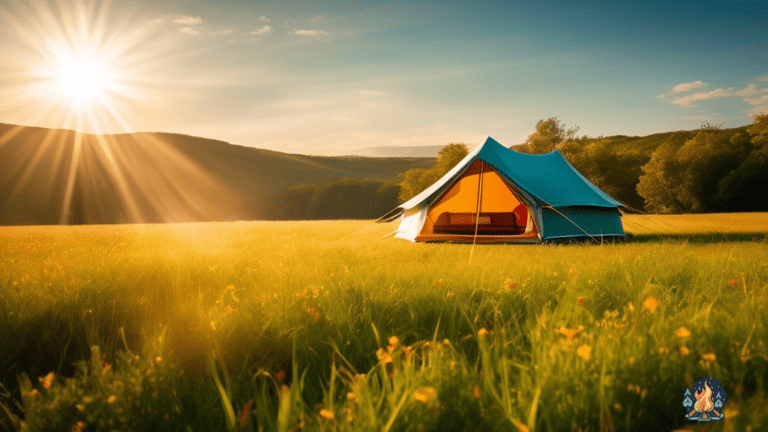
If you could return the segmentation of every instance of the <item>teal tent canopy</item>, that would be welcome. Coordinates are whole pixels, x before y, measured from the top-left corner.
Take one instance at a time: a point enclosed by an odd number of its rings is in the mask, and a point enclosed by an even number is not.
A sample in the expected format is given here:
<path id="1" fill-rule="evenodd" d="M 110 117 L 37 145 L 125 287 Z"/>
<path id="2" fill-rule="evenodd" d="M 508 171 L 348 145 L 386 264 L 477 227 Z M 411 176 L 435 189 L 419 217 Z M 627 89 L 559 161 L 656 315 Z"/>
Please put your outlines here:
<path id="1" fill-rule="evenodd" d="M 483 162 L 481 172 L 493 173 L 503 180 L 513 193 L 513 201 L 524 204 L 529 220 L 526 232 L 496 230 L 493 235 L 477 236 L 478 227 L 483 223 L 485 231 L 492 229 L 493 221 L 502 219 L 499 212 L 483 217 L 480 213 L 480 203 L 477 204 L 477 215 L 463 213 L 465 220 L 468 216 L 476 226 L 473 241 L 478 238 L 488 241 L 496 240 L 506 242 L 537 242 L 555 239 L 584 237 L 588 238 L 621 237 L 625 235 L 618 209 L 624 206 L 598 188 L 583 176 L 556 150 L 547 154 L 535 155 L 519 153 L 503 146 L 489 136 L 484 143 L 474 149 L 458 164 L 435 183 L 382 218 L 385 222 L 400 218 L 400 225 L 396 237 L 414 241 L 438 241 L 442 239 L 449 241 L 462 241 L 467 236 L 435 235 L 425 236 L 423 230 L 435 224 L 429 210 L 460 180 L 469 174 L 479 161 Z M 477 195 L 479 202 L 483 182 L 479 180 Z"/>

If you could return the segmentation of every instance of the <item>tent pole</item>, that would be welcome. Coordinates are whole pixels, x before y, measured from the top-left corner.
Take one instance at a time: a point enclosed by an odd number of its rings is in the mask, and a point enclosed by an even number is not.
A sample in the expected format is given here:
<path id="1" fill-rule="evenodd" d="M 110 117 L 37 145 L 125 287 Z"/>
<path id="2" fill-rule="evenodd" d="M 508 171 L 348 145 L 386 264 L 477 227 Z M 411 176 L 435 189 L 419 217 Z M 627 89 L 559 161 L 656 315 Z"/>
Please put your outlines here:
<path id="1" fill-rule="evenodd" d="M 474 234 L 473 239 L 472 247 L 470 252 L 469 263 L 471 263 L 472 258 L 477 236 L 479 223 L 479 215 L 481 208 L 482 192 L 482 188 L 484 168 L 484 161 L 480 160 L 481 165 L 478 183 L 478 191 L 477 202 L 476 217 Z"/>

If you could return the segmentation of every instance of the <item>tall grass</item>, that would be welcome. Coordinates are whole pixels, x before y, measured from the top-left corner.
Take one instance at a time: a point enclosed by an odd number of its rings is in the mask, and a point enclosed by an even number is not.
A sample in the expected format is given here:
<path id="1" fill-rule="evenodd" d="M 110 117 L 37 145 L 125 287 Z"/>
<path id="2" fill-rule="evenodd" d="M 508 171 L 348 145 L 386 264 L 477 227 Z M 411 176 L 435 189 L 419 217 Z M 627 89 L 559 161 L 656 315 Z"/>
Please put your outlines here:
<path id="1" fill-rule="evenodd" d="M 395 227 L 364 222 L 273 222 L 160 225 L 0 228 L 0 380 L 11 396 L 1 400 L 0 423 L 10 429 L 14 415 L 23 420 L 27 430 L 117 429 L 222 430 L 672 430 L 686 426 L 682 403 L 683 387 L 705 374 L 719 379 L 728 394 L 725 420 L 709 427 L 756 431 L 768 428 L 767 366 L 768 246 L 764 231 L 748 228 L 768 219 L 763 215 L 744 215 L 738 228 L 724 235 L 703 229 L 689 230 L 697 236 L 666 239 L 637 230 L 634 240 L 615 245 L 476 245 L 469 263 L 470 245 L 414 244 L 394 239 L 373 241 Z"/>

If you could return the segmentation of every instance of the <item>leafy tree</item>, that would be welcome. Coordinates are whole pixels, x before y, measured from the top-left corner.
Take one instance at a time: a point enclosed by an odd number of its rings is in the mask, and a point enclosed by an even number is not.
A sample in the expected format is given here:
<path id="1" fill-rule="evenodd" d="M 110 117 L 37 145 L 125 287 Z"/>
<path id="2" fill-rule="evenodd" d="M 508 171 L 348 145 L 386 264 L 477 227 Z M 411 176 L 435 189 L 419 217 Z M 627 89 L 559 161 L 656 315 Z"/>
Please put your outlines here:
<path id="1" fill-rule="evenodd" d="M 391 209 L 397 205 L 397 194 L 399 190 L 399 186 L 395 184 L 385 184 L 379 180 L 344 178 L 338 181 L 328 184 L 318 189 L 308 202 L 309 211 L 315 219 L 375 219 Z"/>
<path id="2" fill-rule="evenodd" d="M 768 189 L 768 114 L 760 114 L 753 117 L 753 125 L 745 129 L 750 135 L 740 133 L 731 138 L 731 144 L 740 155 L 748 154 L 741 164 L 718 183 L 719 198 L 723 206 L 731 211 L 768 211 L 768 201 L 761 198 Z"/>
<path id="3" fill-rule="evenodd" d="M 609 195 L 623 203 L 636 207 L 642 207 L 642 200 L 636 192 L 636 187 L 641 171 L 642 163 L 636 155 L 628 154 L 621 154 L 616 151 L 610 140 L 603 138 L 591 139 L 585 136 L 559 144 L 558 149 L 577 170 L 594 184 Z"/>
<path id="4" fill-rule="evenodd" d="M 743 163 L 719 182 L 718 187 L 720 197 L 724 207 L 731 211 L 768 211 L 768 200 L 762 198 L 768 188 L 768 145 L 755 149 Z"/>
<path id="5" fill-rule="evenodd" d="M 752 135 L 751 143 L 756 147 L 762 147 L 760 148 L 768 147 L 768 114 L 762 113 L 753 116 L 753 125 L 747 128 L 747 132 Z"/>
<path id="6" fill-rule="evenodd" d="M 576 139 L 576 135 L 579 129 L 578 125 L 570 129 L 566 129 L 566 125 L 555 117 L 552 117 L 546 120 L 539 120 L 536 124 L 536 131 L 529 135 L 527 139 L 523 145 L 516 148 L 519 151 L 532 154 L 541 154 L 549 152 L 557 148 L 558 145 Z"/>
<path id="7" fill-rule="evenodd" d="M 462 143 L 450 143 L 443 147 L 438 153 L 438 159 L 436 164 L 433 168 L 440 172 L 446 173 L 460 162 L 469 152 L 467 146 Z"/>
<path id="8" fill-rule="evenodd" d="M 711 130 L 700 130 L 694 138 L 688 141 L 678 152 L 677 158 L 685 171 L 685 177 L 681 188 L 683 193 L 680 198 L 686 205 L 685 211 L 696 212 L 714 211 L 719 210 L 716 200 L 718 194 L 717 185 L 720 180 L 739 165 L 738 153 L 730 144 L 730 137 L 726 134 L 719 130 L 709 129 Z"/>
<path id="9" fill-rule="evenodd" d="M 768 151 L 763 153 L 763 139 L 768 130 L 768 119 L 763 115 L 755 117 L 753 125 L 745 129 L 733 131 L 724 131 L 718 126 L 705 122 L 693 138 L 684 141 L 681 133 L 675 134 L 672 141 L 657 148 L 649 162 L 644 167 L 637 189 L 646 202 L 646 208 L 651 211 L 666 213 L 753 210 L 760 208 L 759 200 L 755 199 L 768 185 Z"/>
<path id="10" fill-rule="evenodd" d="M 317 186 L 313 184 L 302 183 L 279 192 L 274 200 L 273 217 L 279 220 L 302 220 L 311 219 L 312 215 L 309 212 L 308 206 L 309 200 L 317 193 Z"/>
<path id="11" fill-rule="evenodd" d="M 637 191 L 645 200 L 647 210 L 660 213 L 678 213 L 683 211 L 685 207 L 679 199 L 680 193 L 679 188 L 684 178 L 680 164 L 676 157 L 677 151 L 684 145 L 685 135 L 679 132 L 672 135 L 668 141 L 657 148 L 648 163 L 642 167 L 643 174 L 639 179 Z"/>
<path id="12" fill-rule="evenodd" d="M 424 190 L 448 172 L 470 152 L 464 143 L 452 143 L 445 146 L 439 151 L 437 161 L 435 165 L 429 169 L 412 169 L 406 172 L 403 176 L 398 197 L 400 202 L 404 202 L 416 195 Z"/>

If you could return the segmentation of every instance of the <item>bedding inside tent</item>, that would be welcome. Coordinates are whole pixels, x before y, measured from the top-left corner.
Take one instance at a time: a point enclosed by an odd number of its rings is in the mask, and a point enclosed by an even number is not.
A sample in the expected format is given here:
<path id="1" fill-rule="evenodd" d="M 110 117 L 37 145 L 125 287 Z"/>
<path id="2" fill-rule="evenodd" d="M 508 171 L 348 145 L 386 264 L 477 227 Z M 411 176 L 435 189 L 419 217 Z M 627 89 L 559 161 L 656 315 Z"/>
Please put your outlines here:
<path id="1" fill-rule="evenodd" d="M 482 237 L 490 237 L 497 241 L 502 237 L 536 237 L 537 231 L 528 209 L 509 184 L 488 164 L 476 158 L 452 186 L 443 193 L 427 212 L 423 227 L 417 239 L 421 241 L 452 240 L 462 240 L 466 236 L 474 236 L 476 231 L 480 241 Z"/>

